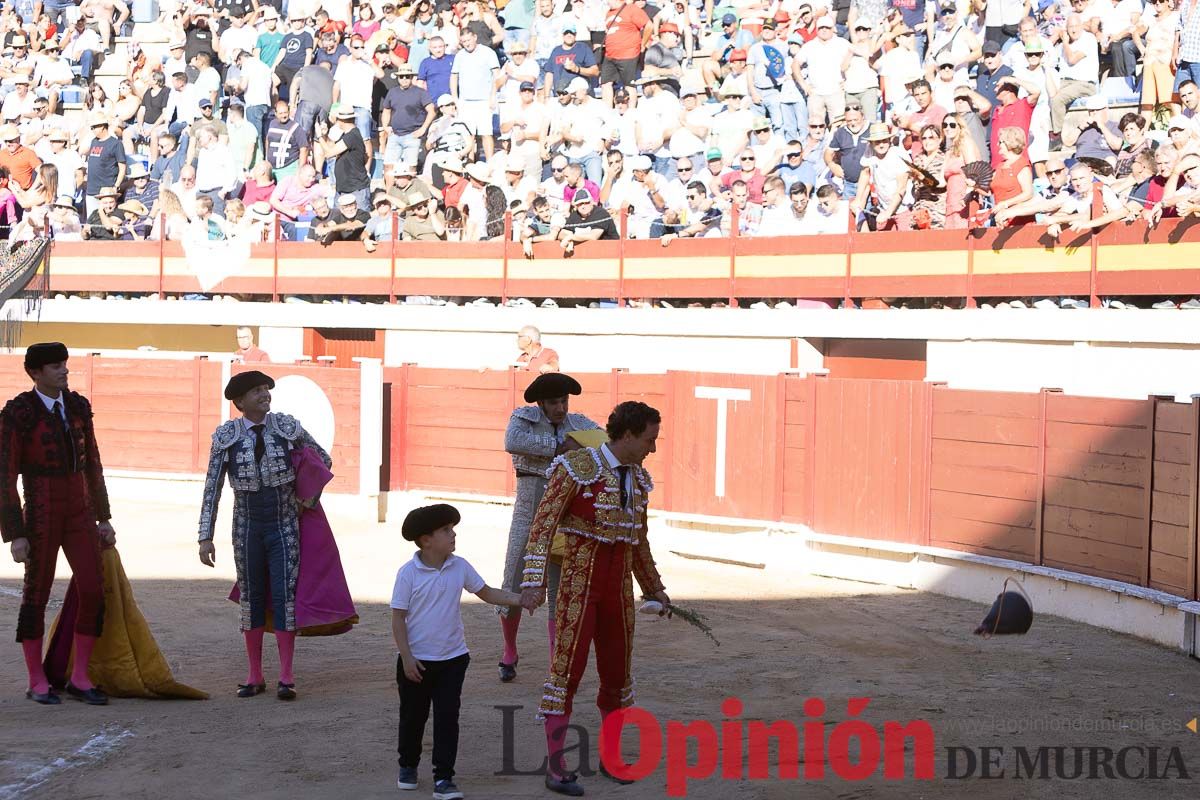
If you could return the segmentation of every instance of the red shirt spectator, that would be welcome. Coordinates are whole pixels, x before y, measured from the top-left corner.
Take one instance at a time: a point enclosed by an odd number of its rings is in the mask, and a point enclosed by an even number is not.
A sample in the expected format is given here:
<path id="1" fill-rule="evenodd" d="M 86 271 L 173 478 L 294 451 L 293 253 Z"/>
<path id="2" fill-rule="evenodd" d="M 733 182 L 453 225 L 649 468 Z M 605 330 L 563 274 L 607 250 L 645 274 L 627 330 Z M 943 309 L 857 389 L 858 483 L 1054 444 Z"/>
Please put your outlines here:
<path id="1" fill-rule="evenodd" d="M 644 11 L 633 3 L 618 3 L 614 0 L 615 8 L 611 4 L 606 19 L 606 36 L 604 42 L 605 58 L 617 60 L 637 59 L 641 55 L 643 43 L 643 30 L 650 25 L 650 19 Z"/>
<path id="2" fill-rule="evenodd" d="M 746 149 L 739 158 L 741 169 L 730 170 L 721 177 L 721 185 L 723 189 L 730 190 L 735 182 L 740 180 L 746 182 L 749 190 L 749 202 L 762 204 L 762 188 L 767 176 L 759 170 L 754 152 Z"/>
<path id="3" fill-rule="evenodd" d="M 1034 108 L 1027 98 L 1018 98 L 1016 85 L 1002 79 L 997 89 L 997 96 L 1001 105 L 993 108 L 991 114 L 989 139 L 990 143 L 991 163 L 994 168 L 998 167 L 1002 160 L 999 154 L 998 137 L 1000 130 L 1006 127 L 1019 127 L 1029 141 L 1030 124 Z"/>

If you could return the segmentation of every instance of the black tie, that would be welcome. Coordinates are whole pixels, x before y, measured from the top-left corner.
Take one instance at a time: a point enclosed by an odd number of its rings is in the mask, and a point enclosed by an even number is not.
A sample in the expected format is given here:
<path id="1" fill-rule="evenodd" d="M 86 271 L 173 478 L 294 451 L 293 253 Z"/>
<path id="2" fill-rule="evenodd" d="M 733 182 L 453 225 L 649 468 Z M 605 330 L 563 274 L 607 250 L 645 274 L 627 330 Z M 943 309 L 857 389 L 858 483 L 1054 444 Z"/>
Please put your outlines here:
<path id="1" fill-rule="evenodd" d="M 57 400 L 53 403 L 52 412 L 61 425 L 68 448 L 69 447 L 71 455 L 71 470 L 75 471 L 78 461 L 74 440 L 71 433 L 69 424 L 63 412 L 63 404 Z"/>
<path id="2" fill-rule="evenodd" d="M 254 450 L 256 463 L 261 462 L 265 452 L 265 443 L 263 433 L 265 425 L 260 423 L 251 426 L 251 430 L 255 433 L 255 445 Z"/>
<path id="3" fill-rule="evenodd" d="M 616 468 L 618 474 L 620 485 L 620 501 L 622 509 L 628 508 L 628 493 L 626 483 L 626 479 L 630 468 L 626 465 L 621 465 Z"/>

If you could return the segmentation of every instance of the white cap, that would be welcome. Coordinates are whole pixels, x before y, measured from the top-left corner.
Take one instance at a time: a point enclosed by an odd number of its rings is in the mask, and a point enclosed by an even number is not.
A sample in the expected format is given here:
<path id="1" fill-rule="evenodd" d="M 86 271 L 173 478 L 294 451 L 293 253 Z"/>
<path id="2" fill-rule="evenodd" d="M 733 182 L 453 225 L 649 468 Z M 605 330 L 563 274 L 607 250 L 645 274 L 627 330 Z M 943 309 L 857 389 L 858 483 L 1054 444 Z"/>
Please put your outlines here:
<path id="1" fill-rule="evenodd" d="M 1192 127 L 1192 121 L 1181 115 L 1175 115 L 1170 121 L 1167 127 L 1168 131 L 1177 128 L 1186 130 Z"/>
<path id="2" fill-rule="evenodd" d="M 442 94 L 437 99 L 436 105 L 440 108 L 452 104 L 456 104 L 456 100 L 451 94 Z"/>
<path id="3" fill-rule="evenodd" d="M 570 81 L 567 88 L 569 92 L 574 93 L 581 91 L 588 91 L 589 87 L 589 83 L 585 78 L 577 76 Z"/>
<path id="4" fill-rule="evenodd" d="M 1085 102 L 1085 109 L 1091 111 L 1102 110 L 1108 108 L 1108 103 L 1105 97 L 1099 94 L 1095 94 L 1088 97 Z"/>
<path id="5" fill-rule="evenodd" d="M 357 197 L 353 194 L 346 193 L 338 196 L 337 203 L 340 207 L 342 205 L 357 204 Z"/>
<path id="6" fill-rule="evenodd" d="M 650 170 L 652 167 L 651 159 L 647 156 L 643 155 L 637 155 L 627 159 L 627 163 L 631 171 L 634 170 Z"/>
<path id="7" fill-rule="evenodd" d="M 836 28 L 835 23 L 833 18 L 828 15 L 824 15 L 817 20 L 816 27 L 819 28 L 823 27 Z"/>

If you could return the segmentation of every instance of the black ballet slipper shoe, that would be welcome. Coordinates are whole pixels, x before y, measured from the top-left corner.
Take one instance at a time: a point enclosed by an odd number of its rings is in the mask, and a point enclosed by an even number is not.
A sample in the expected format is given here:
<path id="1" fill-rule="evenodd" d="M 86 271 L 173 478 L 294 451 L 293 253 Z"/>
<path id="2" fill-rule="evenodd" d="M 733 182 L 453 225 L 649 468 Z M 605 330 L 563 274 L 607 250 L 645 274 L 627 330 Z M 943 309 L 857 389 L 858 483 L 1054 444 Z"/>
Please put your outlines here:
<path id="1" fill-rule="evenodd" d="M 548 772 L 545 777 L 545 784 L 546 788 L 555 793 L 576 797 L 585 795 L 584 788 L 577 783 L 577 775 L 570 774 L 560 778 L 555 777 Z"/>
<path id="2" fill-rule="evenodd" d="M 26 698 L 43 705 L 58 705 L 62 702 L 60 696 L 51 689 L 44 693 L 38 693 L 30 689 L 25 694 Z"/>
<path id="3" fill-rule="evenodd" d="M 77 700 L 84 702 L 89 705 L 107 705 L 109 702 L 109 698 L 103 691 L 96 687 L 86 689 L 80 689 L 67 682 L 66 691 L 68 695 Z"/>
<path id="4" fill-rule="evenodd" d="M 238 698 L 249 698 L 265 692 L 265 684 L 259 684 L 254 684 L 238 685 L 236 694 Z"/>
<path id="5" fill-rule="evenodd" d="M 601 763 L 599 769 L 599 773 L 604 777 L 611 781 L 623 786 L 634 783 L 633 779 L 619 778 L 613 774 Z"/>
<path id="6" fill-rule="evenodd" d="M 499 670 L 499 677 L 501 682 L 506 683 L 512 682 L 515 678 L 517 674 L 516 669 L 516 663 L 508 664 L 501 662 L 498 664 Z"/>
<path id="7" fill-rule="evenodd" d="M 288 701 L 296 699 L 297 695 L 294 684 L 279 682 L 277 690 L 277 699 Z"/>

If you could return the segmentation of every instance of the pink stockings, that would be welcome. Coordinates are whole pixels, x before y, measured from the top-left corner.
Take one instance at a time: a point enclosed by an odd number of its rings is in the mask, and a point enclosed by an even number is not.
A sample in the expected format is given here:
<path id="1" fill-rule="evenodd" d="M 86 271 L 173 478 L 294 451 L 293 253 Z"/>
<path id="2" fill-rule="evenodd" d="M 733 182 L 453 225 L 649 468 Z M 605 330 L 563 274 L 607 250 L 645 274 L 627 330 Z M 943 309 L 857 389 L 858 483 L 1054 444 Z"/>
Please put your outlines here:
<path id="1" fill-rule="evenodd" d="M 517 636 L 523 610 L 519 608 L 510 608 L 506 614 L 500 616 L 504 642 L 504 650 L 501 659 L 502 663 L 509 665 L 515 665 L 518 659 L 517 646 Z"/>
<path id="2" fill-rule="evenodd" d="M 71 675 L 69 681 L 71 685 L 79 689 L 85 690 L 95 688 L 88 675 L 88 666 L 97 640 L 96 636 L 76 633 L 73 637 L 73 662 Z M 44 671 L 42 650 L 43 640 L 39 638 L 35 640 L 24 639 L 21 644 L 29 678 L 29 687 L 34 693 L 43 694 L 50 691 L 49 681 Z"/>
<path id="3" fill-rule="evenodd" d="M 265 684 L 262 666 L 264 627 L 243 631 L 248 661 L 247 685 Z M 292 631 L 276 631 L 275 636 L 279 652 L 280 669 L 279 681 L 286 684 L 294 684 L 293 663 L 296 633 Z"/>
<path id="4" fill-rule="evenodd" d="M 43 640 L 39 638 L 34 640 L 28 639 L 23 640 L 21 644 L 29 678 L 29 689 L 38 694 L 46 694 L 50 689 L 48 680 L 43 669 L 42 656 L 42 648 Z"/>

